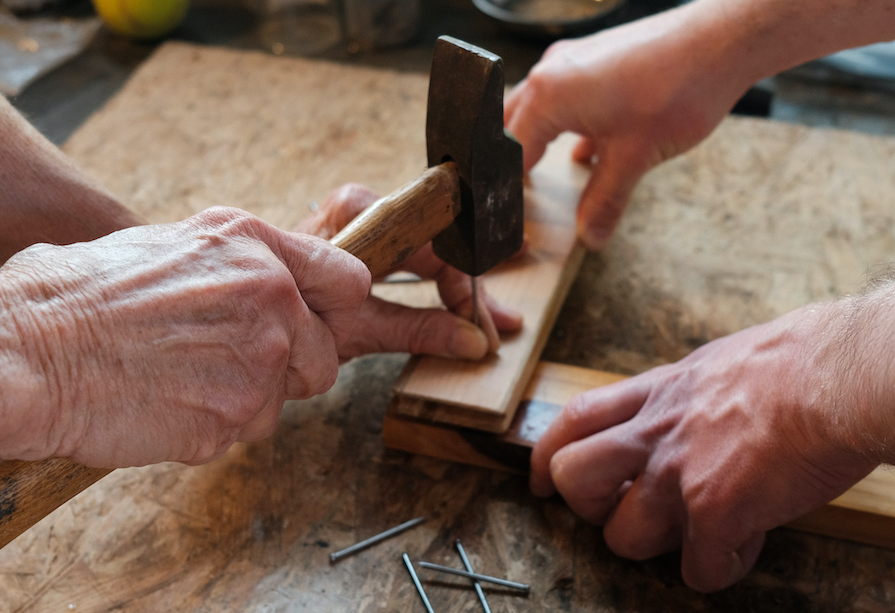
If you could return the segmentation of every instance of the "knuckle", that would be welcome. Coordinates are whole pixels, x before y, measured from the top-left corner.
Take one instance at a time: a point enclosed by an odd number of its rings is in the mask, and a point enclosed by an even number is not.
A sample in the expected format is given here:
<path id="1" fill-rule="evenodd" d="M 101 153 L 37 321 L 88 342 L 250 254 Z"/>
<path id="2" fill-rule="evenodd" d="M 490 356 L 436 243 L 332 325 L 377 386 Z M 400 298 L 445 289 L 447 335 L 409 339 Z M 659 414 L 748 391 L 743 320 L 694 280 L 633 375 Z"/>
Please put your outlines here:
<path id="1" fill-rule="evenodd" d="M 289 398 L 296 399 L 303 399 L 327 392 L 335 383 L 339 372 L 338 357 L 334 347 L 319 347 L 312 359 L 306 360 L 300 365 L 294 368 L 292 372 L 294 376 L 290 378 L 286 393 Z"/>
<path id="2" fill-rule="evenodd" d="M 329 360 L 320 360 L 316 368 L 307 373 L 306 380 L 304 387 L 306 391 L 299 397 L 306 398 L 326 392 L 335 384 L 338 374 L 338 365 L 337 361 Z"/>
<path id="3" fill-rule="evenodd" d="M 220 233 L 226 235 L 253 235 L 257 234 L 259 226 L 264 223 L 260 219 L 248 212 L 234 207 L 220 206 L 213 206 L 198 213 L 192 218 L 207 228 L 215 228 Z"/>
<path id="4" fill-rule="evenodd" d="M 575 431 L 579 431 L 591 421 L 594 410 L 585 394 L 580 394 L 571 399 L 564 407 L 561 416 L 564 423 L 569 427 Z"/>

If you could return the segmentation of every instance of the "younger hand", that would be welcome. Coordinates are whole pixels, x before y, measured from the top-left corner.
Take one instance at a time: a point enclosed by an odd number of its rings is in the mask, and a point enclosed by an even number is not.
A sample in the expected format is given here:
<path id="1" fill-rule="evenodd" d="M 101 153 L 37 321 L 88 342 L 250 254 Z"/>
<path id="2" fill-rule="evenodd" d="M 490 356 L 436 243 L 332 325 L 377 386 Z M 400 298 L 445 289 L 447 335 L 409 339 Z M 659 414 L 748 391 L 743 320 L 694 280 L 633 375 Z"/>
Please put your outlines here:
<path id="1" fill-rule="evenodd" d="M 548 495 L 558 490 L 575 512 L 591 523 L 604 525 L 604 537 L 612 550 L 623 557 L 641 560 L 681 548 L 683 579 L 696 590 L 711 591 L 727 587 L 744 576 L 757 559 L 766 531 L 799 517 L 838 496 L 877 465 L 857 445 L 868 440 L 854 435 L 855 421 L 840 404 L 848 396 L 839 383 L 847 368 L 836 358 L 839 348 L 830 307 L 811 307 L 711 343 L 677 363 L 658 368 L 628 380 L 581 394 L 570 402 L 535 447 L 531 463 L 531 485 L 535 494 Z"/>
<path id="2" fill-rule="evenodd" d="M 577 218 L 580 237 L 590 249 L 602 249 L 616 227 L 640 178 L 652 167 L 693 147 L 713 130 L 752 82 L 729 66 L 719 65 L 707 39 L 693 41 L 697 20 L 685 18 L 690 9 L 686 6 L 581 38 L 555 43 L 506 99 L 505 124 L 523 145 L 526 172 L 541 158 L 548 143 L 566 130 L 582 135 L 573 157 L 578 161 L 589 163 L 595 158 L 593 174 L 580 199 Z"/>
<path id="3" fill-rule="evenodd" d="M 430 244 L 404 262 L 401 269 L 435 281 L 446 309 L 414 309 L 370 296 L 364 304 L 352 335 L 339 351 L 342 361 L 365 354 L 381 352 L 405 352 L 474 360 L 478 360 L 499 348 L 499 332 L 512 332 L 522 328 L 521 316 L 515 311 L 498 303 L 487 294 L 481 281 L 477 278 L 480 328 L 473 325 L 471 281 L 469 276 L 446 264 L 435 255 Z M 296 230 L 330 239 L 378 198 L 366 187 L 356 184 L 349 184 L 332 192 L 314 214 L 302 222 Z"/>

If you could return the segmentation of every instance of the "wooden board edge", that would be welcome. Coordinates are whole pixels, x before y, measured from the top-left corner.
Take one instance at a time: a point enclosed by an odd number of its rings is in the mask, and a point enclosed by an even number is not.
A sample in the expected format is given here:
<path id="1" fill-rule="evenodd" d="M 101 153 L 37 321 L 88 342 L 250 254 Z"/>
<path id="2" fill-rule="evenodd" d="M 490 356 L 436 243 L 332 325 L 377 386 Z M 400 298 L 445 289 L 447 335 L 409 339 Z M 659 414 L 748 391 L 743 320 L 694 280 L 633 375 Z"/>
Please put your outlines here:
<path id="1" fill-rule="evenodd" d="M 838 506 L 833 502 L 817 509 L 794 521 L 787 523 L 782 527 L 824 536 L 887 548 L 895 549 L 895 517 Z"/>

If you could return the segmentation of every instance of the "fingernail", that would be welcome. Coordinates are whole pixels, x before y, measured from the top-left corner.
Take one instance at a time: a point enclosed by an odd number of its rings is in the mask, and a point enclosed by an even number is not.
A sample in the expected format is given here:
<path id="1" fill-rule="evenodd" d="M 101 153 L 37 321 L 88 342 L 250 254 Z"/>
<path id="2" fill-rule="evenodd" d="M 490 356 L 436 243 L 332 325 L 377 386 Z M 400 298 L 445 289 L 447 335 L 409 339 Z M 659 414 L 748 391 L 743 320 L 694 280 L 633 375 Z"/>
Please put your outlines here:
<path id="1" fill-rule="evenodd" d="M 597 226 L 588 226 L 583 224 L 579 224 L 578 229 L 578 236 L 587 249 L 593 251 L 598 251 L 605 247 L 610 235 L 604 228 Z"/>
<path id="2" fill-rule="evenodd" d="M 489 348 L 489 343 L 487 338 L 483 331 L 469 322 L 460 321 L 457 328 L 454 332 L 448 349 L 451 357 L 456 357 L 466 359 L 480 359 L 485 356 Z"/>

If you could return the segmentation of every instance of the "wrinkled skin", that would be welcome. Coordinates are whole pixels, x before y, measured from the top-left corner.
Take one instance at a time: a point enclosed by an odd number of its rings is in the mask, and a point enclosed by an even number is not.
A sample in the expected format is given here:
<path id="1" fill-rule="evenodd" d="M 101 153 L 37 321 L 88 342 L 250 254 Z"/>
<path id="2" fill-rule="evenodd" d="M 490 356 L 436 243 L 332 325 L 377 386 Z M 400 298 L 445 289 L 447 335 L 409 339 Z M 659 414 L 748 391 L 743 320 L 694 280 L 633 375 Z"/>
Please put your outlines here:
<path id="1" fill-rule="evenodd" d="M 5 456 L 27 459 L 61 456 L 95 466 L 119 467 L 173 460 L 193 464 L 214 460 L 236 441 L 253 441 L 273 433 L 285 398 L 307 398 L 326 390 L 336 381 L 339 351 L 348 338 L 370 287 L 370 274 L 360 261 L 316 237 L 285 233 L 238 209 L 215 208 L 175 224 L 132 227 L 89 242 L 66 246 L 36 245 L 15 254 L 2 269 L 5 307 L 15 321 L 37 375 L 24 403 L 10 405 L 20 415 L 3 421 L 11 426 L 0 439 Z"/>
<path id="2" fill-rule="evenodd" d="M 37 244 L 16 253 L 2 269 L 0 295 L 31 369 L 10 358 L 0 342 L 0 358 L 7 373 L 19 368 L 26 374 L 6 388 L 0 407 L 6 429 L 0 436 L 1 457 L 29 460 L 61 455 L 91 466 L 121 467 L 171 461 L 198 464 L 220 457 L 234 442 L 264 439 L 275 430 L 284 400 L 310 397 L 328 390 L 336 379 L 339 363 L 362 354 L 391 351 L 423 353 L 478 360 L 499 346 L 498 332 L 519 329 L 521 317 L 490 299 L 482 288 L 479 316 L 487 334 L 466 319 L 472 317 L 470 278 L 441 262 L 428 247 L 407 262 L 405 269 L 435 280 L 447 309 L 412 309 L 370 297 L 370 273 L 359 260 L 319 237 L 281 231 L 238 209 L 215 208 L 176 224 L 136 226 L 90 241 L 64 246 Z M 369 190 L 355 185 L 335 191 L 303 229 L 329 238 L 376 198 Z"/>

